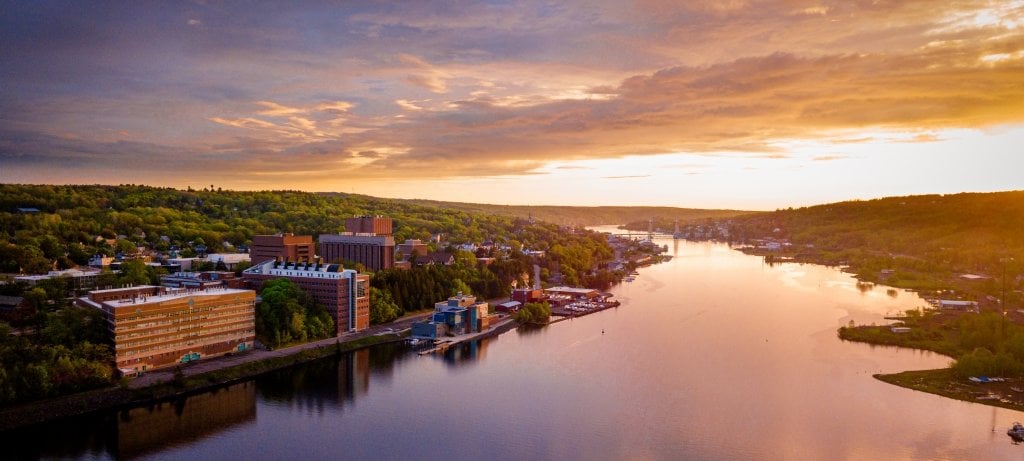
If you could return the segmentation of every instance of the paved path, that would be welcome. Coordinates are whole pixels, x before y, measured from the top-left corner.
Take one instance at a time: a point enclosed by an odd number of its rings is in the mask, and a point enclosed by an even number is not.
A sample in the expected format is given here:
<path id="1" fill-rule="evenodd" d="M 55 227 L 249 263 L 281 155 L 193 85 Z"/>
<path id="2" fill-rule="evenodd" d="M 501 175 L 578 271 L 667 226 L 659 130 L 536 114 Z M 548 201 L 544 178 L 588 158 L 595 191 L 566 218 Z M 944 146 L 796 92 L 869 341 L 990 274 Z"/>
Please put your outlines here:
<path id="1" fill-rule="evenodd" d="M 430 316 L 433 312 L 424 312 L 405 316 L 388 324 L 374 326 L 366 330 L 354 333 L 347 333 L 339 336 L 270 351 L 259 349 L 237 354 L 209 359 L 182 365 L 181 369 L 186 377 L 223 369 L 242 364 L 270 358 L 290 356 L 301 351 L 322 347 L 333 346 L 339 342 L 346 342 L 382 333 L 389 329 L 396 332 L 410 328 L 412 323 Z M 159 383 L 167 383 L 174 379 L 174 367 L 166 369 L 148 372 L 139 377 L 132 379 L 129 383 L 129 388 L 136 389 L 145 387 Z"/>

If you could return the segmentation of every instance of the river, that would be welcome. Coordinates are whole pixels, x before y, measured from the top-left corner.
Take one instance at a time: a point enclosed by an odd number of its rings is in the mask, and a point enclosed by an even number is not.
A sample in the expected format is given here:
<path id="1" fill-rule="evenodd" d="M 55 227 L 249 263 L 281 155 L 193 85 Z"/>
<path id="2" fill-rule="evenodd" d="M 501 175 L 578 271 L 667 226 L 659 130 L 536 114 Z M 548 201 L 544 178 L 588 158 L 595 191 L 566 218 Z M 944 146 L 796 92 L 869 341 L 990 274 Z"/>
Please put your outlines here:
<path id="1" fill-rule="evenodd" d="M 853 277 L 828 267 L 792 264 L 770 265 L 720 244 L 666 240 L 672 261 L 642 269 L 636 280 L 611 289 L 622 306 L 539 329 L 522 329 L 448 351 L 445 355 L 419 356 L 400 346 L 383 346 L 302 366 L 171 403 L 75 418 L 5 435 L 7 451 L 20 458 L 201 460 L 328 459 L 687 459 L 706 460 L 795 459 L 861 460 L 940 459 L 1021 459 L 1024 447 L 1013 445 L 1004 430 L 1024 414 L 908 390 L 876 381 L 871 374 L 942 367 L 950 360 L 933 353 L 844 342 L 836 337 L 837 326 L 885 321 L 882 316 L 925 305 L 913 292 L 859 287 Z"/>

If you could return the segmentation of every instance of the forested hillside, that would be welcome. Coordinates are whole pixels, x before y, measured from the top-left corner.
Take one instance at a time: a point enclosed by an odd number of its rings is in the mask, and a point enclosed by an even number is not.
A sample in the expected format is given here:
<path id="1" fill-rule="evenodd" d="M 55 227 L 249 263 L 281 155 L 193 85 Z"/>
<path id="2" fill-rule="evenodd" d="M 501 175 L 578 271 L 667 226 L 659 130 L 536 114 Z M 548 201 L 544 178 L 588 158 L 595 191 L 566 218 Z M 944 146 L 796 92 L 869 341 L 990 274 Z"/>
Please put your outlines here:
<path id="1" fill-rule="evenodd" d="M 399 202 L 460 211 L 524 218 L 532 217 L 536 219 L 563 225 L 586 226 L 620 224 L 641 221 L 645 223 L 650 219 L 655 217 L 670 223 L 678 220 L 682 223 L 689 223 L 714 219 L 724 219 L 752 213 L 751 211 L 637 206 L 598 206 L 594 207 L 566 206 L 492 205 L 424 200 L 395 200 Z"/>
<path id="2" fill-rule="evenodd" d="M 44 273 L 54 264 L 59 268 L 85 264 L 91 255 L 133 251 L 140 246 L 163 252 L 176 245 L 186 257 L 197 244 L 207 247 L 209 252 L 227 251 L 250 242 L 253 235 L 287 232 L 314 235 L 344 231 L 344 220 L 352 216 L 380 214 L 393 217 L 395 240 L 400 241 L 410 238 L 428 240 L 432 234 L 444 233 L 454 243 L 499 239 L 505 243 L 545 250 L 556 242 L 546 240 L 558 230 L 538 224 L 545 232 L 523 232 L 525 221 L 502 215 L 478 213 L 446 208 L 429 207 L 358 195 L 338 194 L 319 194 L 295 191 L 235 192 L 209 188 L 201 190 L 180 190 L 142 186 L 83 186 L 11 185 L 1 184 L 0 189 L 0 273 Z"/>
<path id="3" fill-rule="evenodd" d="M 795 209 L 789 209 L 735 218 L 730 227 L 733 241 L 741 241 L 765 237 L 787 240 L 793 244 L 789 251 L 817 261 L 836 264 L 846 263 L 866 280 L 885 278 L 886 283 L 924 289 L 953 285 L 969 292 L 1001 295 L 1004 270 L 1007 275 L 1008 297 L 1015 296 L 1011 289 L 1019 285 L 1019 277 L 1024 271 L 1024 191 L 993 193 L 964 193 L 952 195 L 929 195 L 885 198 L 867 201 L 852 201 Z M 965 273 L 987 277 L 973 280 L 957 277 Z M 880 278 L 883 269 L 892 269 L 893 273 Z"/>

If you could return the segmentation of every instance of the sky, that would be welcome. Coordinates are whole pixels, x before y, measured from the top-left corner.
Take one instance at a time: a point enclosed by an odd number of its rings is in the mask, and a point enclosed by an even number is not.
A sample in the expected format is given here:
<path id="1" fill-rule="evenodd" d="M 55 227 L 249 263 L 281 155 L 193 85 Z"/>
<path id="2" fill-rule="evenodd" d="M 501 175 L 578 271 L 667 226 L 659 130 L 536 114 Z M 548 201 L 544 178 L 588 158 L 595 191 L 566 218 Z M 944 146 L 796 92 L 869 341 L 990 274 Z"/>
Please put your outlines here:
<path id="1" fill-rule="evenodd" d="M 886 196 L 1024 189 L 1024 0 L 990 1 L 781 0 L 520 2 L 303 2 L 76 2 L 0 0 L 0 183 L 141 184 L 180 188 L 333 191 L 388 197 L 522 205 L 644 205 L 762 210 Z"/>

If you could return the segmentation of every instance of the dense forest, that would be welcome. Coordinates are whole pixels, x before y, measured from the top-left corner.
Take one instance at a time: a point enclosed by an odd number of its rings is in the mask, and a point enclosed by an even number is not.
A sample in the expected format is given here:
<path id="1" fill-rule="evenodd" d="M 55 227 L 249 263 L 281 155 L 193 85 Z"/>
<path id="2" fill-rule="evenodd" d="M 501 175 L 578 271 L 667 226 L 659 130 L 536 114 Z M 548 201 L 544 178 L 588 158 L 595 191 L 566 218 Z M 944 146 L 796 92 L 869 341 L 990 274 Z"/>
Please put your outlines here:
<path id="1" fill-rule="evenodd" d="M 1020 304 L 1021 275 L 1024 271 L 1024 191 L 895 197 L 864 201 L 852 201 L 736 217 L 729 222 L 730 238 L 733 242 L 751 242 L 755 239 L 769 238 L 792 243 L 783 253 L 791 254 L 802 260 L 847 266 L 864 280 L 926 291 L 953 288 L 969 296 L 1000 297 L 1005 290 L 1007 303 Z M 962 278 L 963 273 L 981 277 Z"/>

